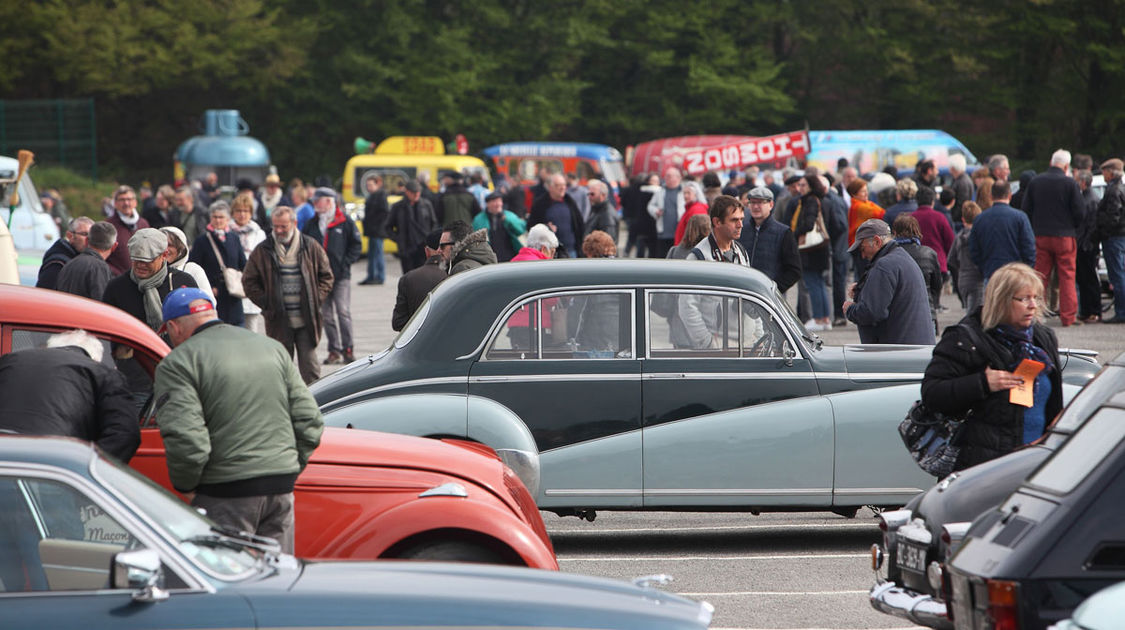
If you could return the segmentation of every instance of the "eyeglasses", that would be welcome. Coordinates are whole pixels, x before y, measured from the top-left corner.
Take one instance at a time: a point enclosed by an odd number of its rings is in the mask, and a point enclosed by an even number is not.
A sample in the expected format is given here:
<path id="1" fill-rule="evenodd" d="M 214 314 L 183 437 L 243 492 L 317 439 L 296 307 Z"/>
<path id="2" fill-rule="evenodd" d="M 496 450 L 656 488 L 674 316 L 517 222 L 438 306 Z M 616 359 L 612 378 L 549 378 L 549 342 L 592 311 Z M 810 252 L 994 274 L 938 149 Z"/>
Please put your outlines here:
<path id="1" fill-rule="evenodd" d="M 456 243 L 452 242 L 441 242 L 440 244 L 439 242 L 439 247 L 450 247 L 454 245 Z"/>
<path id="2" fill-rule="evenodd" d="M 1044 298 L 1039 296 L 1033 296 L 1017 297 L 1013 296 L 1012 299 L 1026 306 L 1034 304 L 1044 304 Z"/>
<path id="3" fill-rule="evenodd" d="M 77 236 L 88 237 L 90 232 L 86 231 L 88 232 L 72 232 Z"/>

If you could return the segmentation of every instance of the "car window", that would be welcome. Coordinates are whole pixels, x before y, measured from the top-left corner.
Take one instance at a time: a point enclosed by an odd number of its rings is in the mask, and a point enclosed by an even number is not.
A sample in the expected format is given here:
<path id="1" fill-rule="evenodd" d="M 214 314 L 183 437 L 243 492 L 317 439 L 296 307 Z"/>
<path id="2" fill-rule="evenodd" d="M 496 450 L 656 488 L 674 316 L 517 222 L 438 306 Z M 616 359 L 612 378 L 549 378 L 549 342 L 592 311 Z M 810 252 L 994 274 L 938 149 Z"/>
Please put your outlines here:
<path id="1" fill-rule="evenodd" d="M 518 177 L 520 181 L 535 181 L 540 173 L 563 173 L 563 164 L 560 160 L 548 159 L 536 159 L 532 158 L 520 159 L 509 158 L 508 163 L 509 176 Z"/>
<path id="2" fill-rule="evenodd" d="M 386 168 L 356 167 L 353 188 L 353 194 L 360 199 L 367 198 L 366 180 L 378 174 L 383 177 L 384 191 L 397 191 L 408 181 L 415 178 L 417 169 L 413 167 L 392 167 Z"/>
<path id="3" fill-rule="evenodd" d="M 740 314 L 740 299 L 708 292 L 678 291 L 652 291 L 648 293 L 649 325 L 649 357 L 661 358 L 701 356 L 708 357 L 739 357 L 741 353 L 743 327 Z"/>
<path id="4" fill-rule="evenodd" d="M 0 478 L 0 582 L 4 591 L 59 591 L 104 589 L 110 587 L 109 572 L 114 554 L 137 546 L 137 542 L 128 531 L 91 499 L 71 486 L 52 480 L 8 476 Z"/>
<path id="5" fill-rule="evenodd" d="M 786 356 L 789 348 L 789 341 L 773 313 L 761 305 L 749 299 L 741 299 L 741 353 L 743 357 L 754 357 L 761 358 Z"/>
<path id="6" fill-rule="evenodd" d="M 134 405 L 139 413 L 151 395 L 153 388 L 153 382 L 148 369 L 140 361 L 140 352 L 134 347 L 123 343 L 113 342 L 96 334 L 103 345 L 102 363 L 108 366 L 117 368 L 126 378 Z M 37 330 L 14 328 L 11 334 L 12 351 L 46 347 L 47 338 L 62 331 Z"/>
<path id="7" fill-rule="evenodd" d="M 633 322 L 631 294 L 626 291 L 576 292 L 529 299 L 512 311 L 498 328 L 486 354 L 487 360 L 570 359 L 596 359 L 629 358 L 633 356 Z"/>
<path id="8" fill-rule="evenodd" d="M 45 348 L 49 337 L 61 331 L 51 331 L 20 329 L 12 329 L 11 340 L 11 346 L 12 352 L 29 349 Z M 105 339 L 100 339 L 103 347 L 103 356 L 101 362 L 109 367 L 115 367 L 110 342 Z"/>
<path id="9" fill-rule="evenodd" d="M 1095 414 L 1061 447 L 1028 478 L 1028 484 L 1059 495 L 1064 495 L 1074 490 L 1118 445 L 1125 436 L 1125 410 L 1114 408 L 1103 408 Z"/>
<path id="10" fill-rule="evenodd" d="M 590 179 L 601 177 L 595 164 L 586 160 L 577 160 L 576 171 L 579 181 L 587 181 Z"/>

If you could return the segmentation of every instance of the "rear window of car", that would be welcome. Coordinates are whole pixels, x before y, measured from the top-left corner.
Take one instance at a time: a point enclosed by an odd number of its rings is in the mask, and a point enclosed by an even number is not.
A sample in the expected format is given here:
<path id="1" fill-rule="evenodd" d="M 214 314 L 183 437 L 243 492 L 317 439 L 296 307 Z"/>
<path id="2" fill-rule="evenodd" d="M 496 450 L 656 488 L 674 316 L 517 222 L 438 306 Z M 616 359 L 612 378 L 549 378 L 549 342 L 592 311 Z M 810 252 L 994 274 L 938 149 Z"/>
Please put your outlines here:
<path id="1" fill-rule="evenodd" d="M 503 324 L 497 327 L 486 354 L 486 360 L 518 360 L 541 359 L 559 360 L 580 359 L 625 359 L 634 357 L 634 344 L 632 294 L 629 290 L 611 290 L 563 293 L 529 299 L 507 314 Z"/>
<path id="2" fill-rule="evenodd" d="M 1125 410 L 1114 408 L 1104 408 L 1095 413 L 1059 450 L 1034 472 L 1028 480 L 1029 485 L 1054 494 L 1063 495 L 1070 493 L 1100 465 L 1116 448 L 1125 437 Z"/>

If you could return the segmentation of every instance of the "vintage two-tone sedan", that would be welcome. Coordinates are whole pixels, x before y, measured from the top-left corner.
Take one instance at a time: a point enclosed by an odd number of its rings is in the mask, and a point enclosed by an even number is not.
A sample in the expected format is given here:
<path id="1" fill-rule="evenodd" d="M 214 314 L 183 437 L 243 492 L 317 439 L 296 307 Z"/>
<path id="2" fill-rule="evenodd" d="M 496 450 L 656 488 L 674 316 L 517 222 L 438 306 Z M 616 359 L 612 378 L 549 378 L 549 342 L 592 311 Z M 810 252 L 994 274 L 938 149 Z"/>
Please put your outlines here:
<path id="1" fill-rule="evenodd" d="M 330 425 L 439 437 L 467 438 L 492 446 L 535 493 L 540 509 L 591 517 L 595 509 L 652 510 L 825 510 L 852 516 L 861 505 L 900 506 L 936 481 L 914 465 L 895 430 L 919 393 L 919 382 L 933 350 L 928 346 L 855 345 L 831 348 L 805 329 L 764 274 L 734 265 L 676 261 L 602 259 L 492 265 L 450 277 L 433 291 L 388 350 L 358 361 L 311 386 Z M 1092 357 L 1063 355 L 1066 382 L 1081 385 L 1099 370 Z"/>

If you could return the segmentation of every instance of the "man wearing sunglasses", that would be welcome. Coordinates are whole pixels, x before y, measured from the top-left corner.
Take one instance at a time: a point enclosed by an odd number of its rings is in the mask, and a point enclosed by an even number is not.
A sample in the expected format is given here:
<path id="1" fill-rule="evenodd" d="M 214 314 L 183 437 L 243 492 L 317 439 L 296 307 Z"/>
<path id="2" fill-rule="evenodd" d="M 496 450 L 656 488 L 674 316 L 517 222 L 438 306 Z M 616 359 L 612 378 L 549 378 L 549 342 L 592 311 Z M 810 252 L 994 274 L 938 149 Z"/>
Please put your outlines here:
<path id="1" fill-rule="evenodd" d="M 44 254 L 37 281 L 35 286 L 40 288 L 55 289 L 57 285 L 57 278 L 64 265 L 86 249 L 90 228 L 95 222 L 87 217 L 78 217 L 71 221 L 64 236 L 55 242 Z"/>
<path id="2" fill-rule="evenodd" d="M 439 228 L 432 231 L 426 236 L 423 248 L 426 255 L 426 262 L 420 267 L 412 270 L 400 277 L 398 285 L 398 291 L 392 315 L 392 329 L 399 332 L 406 324 L 428 294 L 443 280 L 448 277 L 447 268 L 454 242 L 450 231 Z"/>

